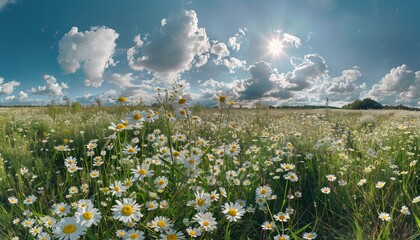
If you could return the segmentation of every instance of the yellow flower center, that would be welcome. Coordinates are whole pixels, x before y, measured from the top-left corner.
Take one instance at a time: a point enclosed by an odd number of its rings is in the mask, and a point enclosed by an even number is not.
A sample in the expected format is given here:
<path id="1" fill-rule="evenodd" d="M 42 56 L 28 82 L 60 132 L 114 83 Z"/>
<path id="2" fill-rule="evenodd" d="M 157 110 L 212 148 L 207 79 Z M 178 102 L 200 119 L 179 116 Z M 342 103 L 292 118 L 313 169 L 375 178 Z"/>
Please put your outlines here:
<path id="1" fill-rule="evenodd" d="M 134 210 L 132 206 L 128 205 L 124 205 L 121 212 L 124 216 L 129 216 L 133 214 Z"/>
<path id="2" fill-rule="evenodd" d="M 229 209 L 228 214 L 234 217 L 235 216 L 237 215 L 237 210 L 235 209 Z"/>
<path id="3" fill-rule="evenodd" d="M 120 192 L 120 187 L 116 186 L 114 187 L 114 191 L 118 192 L 119 190 Z"/>
<path id="4" fill-rule="evenodd" d="M 137 239 L 138 238 L 138 234 L 136 233 L 132 233 L 130 236 L 131 239 Z"/>
<path id="5" fill-rule="evenodd" d="M 147 173 L 148 172 L 144 169 L 141 169 L 137 172 L 141 175 L 146 175 Z"/>
<path id="6" fill-rule="evenodd" d="M 179 99 L 178 103 L 180 104 L 184 104 L 186 101 L 186 99 L 184 98 L 180 98 L 182 99 Z"/>
<path id="7" fill-rule="evenodd" d="M 124 129 L 126 126 L 123 124 L 118 124 L 117 126 L 116 124 L 116 129 Z"/>
<path id="8" fill-rule="evenodd" d="M 220 96 L 219 98 L 219 102 L 224 103 L 226 101 L 226 97 L 224 96 Z"/>
<path id="9" fill-rule="evenodd" d="M 203 226 L 208 226 L 209 224 L 209 222 L 208 221 L 204 221 L 203 224 Z"/>
<path id="10" fill-rule="evenodd" d="M 168 235 L 166 239 L 169 240 L 176 240 L 179 238 L 175 235 L 177 234 L 172 234 Z"/>
<path id="11" fill-rule="evenodd" d="M 283 215 L 280 215 L 279 218 L 281 221 L 285 220 L 287 218 Z"/>
<path id="12" fill-rule="evenodd" d="M 160 179 L 158 182 L 159 185 L 162 185 L 166 182 L 164 180 Z"/>
<path id="13" fill-rule="evenodd" d="M 194 230 L 190 230 L 189 233 L 189 235 L 194 236 L 196 235 L 196 232 Z"/>
<path id="14" fill-rule="evenodd" d="M 157 225 L 160 227 L 165 227 L 166 226 L 166 222 L 162 220 L 161 220 L 157 222 Z"/>
<path id="15" fill-rule="evenodd" d="M 176 151 L 172 154 L 176 157 L 180 156 L 180 152 Z"/>
<path id="16" fill-rule="evenodd" d="M 197 200 L 197 205 L 202 206 L 203 206 L 205 202 L 206 201 L 201 198 Z"/>
<path id="17" fill-rule="evenodd" d="M 312 234 L 309 233 L 307 236 L 308 239 L 312 238 Z"/>
<path id="18" fill-rule="evenodd" d="M 152 114 L 150 113 L 148 113 L 147 116 L 147 118 L 152 118 Z"/>
<path id="19" fill-rule="evenodd" d="M 85 212 L 83 215 L 84 219 L 89 220 L 91 220 L 93 216 L 94 215 L 90 212 Z"/>
<path id="20" fill-rule="evenodd" d="M 195 160 L 194 159 L 190 159 L 189 162 L 189 164 L 192 164 L 190 165 L 195 164 Z"/>
<path id="21" fill-rule="evenodd" d="M 266 226 L 266 228 L 271 229 L 272 227 L 272 225 L 268 223 Z"/>
<path id="22" fill-rule="evenodd" d="M 138 114 L 138 113 L 134 115 L 133 118 L 133 119 L 137 120 L 141 119 L 141 114 Z"/>
<path id="23" fill-rule="evenodd" d="M 77 229 L 76 225 L 72 224 L 67 224 L 69 225 L 64 226 L 63 231 L 65 234 L 69 234 L 74 233 Z"/>
<path id="24" fill-rule="evenodd" d="M 266 189 L 262 189 L 260 192 L 262 193 L 260 194 L 264 194 L 268 192 L 267 191 Z"/>
<path id="25" fill-rule="evenodd" d="M 182 109 L 178 112 L 182 115 L 185 115 L 186 113 L 186 111 Z"/>
<path id="26" fill-rule="evenodd" d="M 129 147 L 128 152 L 133 153 L 135 152 L 135 149 L 134 148 L 130 148 Z"/>
<path id="27" fill-rule="evenodd" d="M 121 102 L 126 102 L 127 100 L 127 98 L 123 96 L 122 96 L 118 98 L 118 101 Z"/>

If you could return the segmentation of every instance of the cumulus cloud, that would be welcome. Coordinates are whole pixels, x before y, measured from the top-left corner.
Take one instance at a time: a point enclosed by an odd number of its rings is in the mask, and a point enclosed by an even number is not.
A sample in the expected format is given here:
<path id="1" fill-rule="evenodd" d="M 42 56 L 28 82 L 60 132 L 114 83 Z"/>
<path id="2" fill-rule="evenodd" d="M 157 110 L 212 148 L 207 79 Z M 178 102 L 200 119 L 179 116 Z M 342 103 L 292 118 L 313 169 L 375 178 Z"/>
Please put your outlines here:
<path id="1" fill-rule="evenodd" d="M 292 91 L 299 91 L 311 87 L 317 78 L 321 77 L 323 74 L 327 73 L 327 66 L 323 58 L 317 54 L 309 54 L 304 56 L 301 60 L 299 64 L 295 65 L 293 71 L 286 74 L 286 80 L 289 84 L 288 89 Z M 292 60 L 292 64 L 298 62 L 295 57 L 293 62 Z"/>
<path id="2" fill-rule="evenodd" d="M 230 53 L 225 43 L 219 42 L 217 42 L 211 47 L 210 52 L 213 54 L 217 56 L 216 62 L 220 62 L 221 59 L 228 56 Z"/>
<path id="3" fill-rule="evenodd" d="M 302 45 L 301 39 L 298 37 L 292 34 L 284 32 L 281 30 L 276 30 L 274 31 L 277 36 L 278 41 L 279 41 L 284 45 L 288 45 L 293 47 L 298 48 Z"/>
<path id="4" fill-rule="evenodd" d="M 22 91 L 20 91 L 18 95 L 18 99 L 21 101 L 24 101 L 28 99 L 28 94 Z"/>
<path id="5" fill-rule="evenodd" d="M 224 59 L 223 61 L 223 65 L 225 66 L 229 69 L 230 73 L 235 73 L 235 69 L 241 68 L 244 69 L 246 65 L 246 61 L 242 60 L 240 60 L 234 57 L 230 57 L 229 59 Z"/>
<path id="6" fill-rule="evenodd" d="M 214 96 L 218 93 L 222 93 L 227 94 L 234 98 L 238 98 L 239 96 L 239 91 L 243 91 L 245 89 L 244 86 L 244 81 L 236 79 L 230 82 L 227 82 L 217 81 L 213 79 L 210 79 L 205 81 L 200 84 L 200 89 L 201 93 L 200 98 L 202 100 L 211 100 L 213 96 Z"/>
<path id="7" fill-rule="evenodd" d="M 159 38 L 142 44 L 138 47 L 137 41 L 135 46 L 131 48 L 127 51 L 127 58 L 130 68 L 134 70 L 150 70 L 158 80 L 168 82 L 176 78 L 181 73 L 190 69 L 193 64 L 197 67 L 204 65 L 209 57 L 210 44 L 205 29 L 198 27 L 198 19 L 194 10 L 187 11 L 181 10 L 170 14 L 168 18 L 161 22 L 162 24 Z"/>
<path id="8" fill-rule="evenodd" d="M 136 84 L 132 82 L 139 79 L 133 76 L 133 73 L 122 74 L 114 73 L 110 77 L 108 81 L 116 85 L 121 89 L 120 94 L 131 97 L 135 100 L 140 100 L 149 102 L 153 100 L 153 93 L 152 81 L 144 80 Z"/>
<path id="9" fill-rule="evenodd" d="M 259 62 L 249 68 L 249 72 L 252 77 L 244 82 L 245 87 L 244 91 L 240 91 L 241 99 L 250 100 L 265 98 L 269 98 L 286 99 L 292 97 L 292 93 L 284 87 L 286 86 L 284 79 L 281 74 L 277 74 L 273 71 L 268 63 L 264 62 Z"/>
<path id="10" fill-rule="evenodd" d="M 47 85 L 39 86 L 37 88 L 33 87 L 28 91 L 34 95 L 39 95 L 58 96 L 62 96 L 65 94 L 61 91 L 64 89 L 68 89 L 68 85 L 64 82 L 58 83 L 56 78 L 54 76 L 48 75 L 44 75 L 44 79 Z"/>
<path id="11" fill-rule="evenodd" d="M 228 43 L 229 47 L 236 51 L 239 51 L 241 46 L 241 44 L 246 34 L 247 28 L 239 28 L 239 29 L 238 33 L 235 33 L 235 35 L 229 38 Z"/>
<path id="12" fill-rule="evenodd" d="M 120 35 L 112 29 L 104 27 L 96 27 L 92 28 L 88 31 L 83 32 L 79 32 L 77 27 L 72 27 L 70 31 L 63 36 L 59 42 L 59 52 L 58 61 L 62 69 L 67 73 L 74 73 L 82 67 L 85 77 L 84 82 L 86 86 L 92 86 L 97 87 L 101 86 L 105 69 L 116 64 L 112 58 L 116 45 L 115 41 Z"/>
<path id="13" fill-rule="evenodd" d="M 370 97 L 382 103 L 386 104 L 405 103 L 414 104 L 418 104 L 420 97 L 420 71 L 413 72 L 407 65 L 403 64 L 403 65 L 393 68 L 379 81 L 379 83 L 373 85 L 371 89 L 367 94 L 366 97 Z"/>
<path id="14" fill-rule="evenodd" d="M 17 2 L 16 0 L 0 0 L 0 11 L 8 5 L 13 4 Z"/>
<path id="15" fill-rule="evenodd" d="M 14 80 L 9 82 L 5 82 L 4 79 L 5 78 L 0 77 L 0 95 L 4 94 L 9 95 L 13 93 L 15 87 L 20 86 L 20 82 L 18 82 Z"/>

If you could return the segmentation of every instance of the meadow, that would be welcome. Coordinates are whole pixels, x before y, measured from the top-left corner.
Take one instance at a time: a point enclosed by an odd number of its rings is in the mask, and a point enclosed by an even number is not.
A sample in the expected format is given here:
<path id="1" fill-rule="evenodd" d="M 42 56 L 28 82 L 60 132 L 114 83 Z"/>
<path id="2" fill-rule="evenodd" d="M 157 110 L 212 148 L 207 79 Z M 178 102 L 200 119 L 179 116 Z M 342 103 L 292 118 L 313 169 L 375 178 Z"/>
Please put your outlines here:
<path id="1" fill-rule="evenodd" d="M 178 91 L 164 91 L 158 96 L 159 107 L 152 109 L 142 106 L 134 106 L 124 97 L 115 100 L 115 107 L 83 107 L 77 108 L 54 106 L 39 108 L 4 108 L 0 114 L 0 239 L 277 239 L 420 239 L 420 183 L 419 179 L 420 113 L 399 111 L 235 109 L 227 97 L 219 94 L 214 101 L 218 108 L 206 109 L 189 106 L 190 97 Z"/>

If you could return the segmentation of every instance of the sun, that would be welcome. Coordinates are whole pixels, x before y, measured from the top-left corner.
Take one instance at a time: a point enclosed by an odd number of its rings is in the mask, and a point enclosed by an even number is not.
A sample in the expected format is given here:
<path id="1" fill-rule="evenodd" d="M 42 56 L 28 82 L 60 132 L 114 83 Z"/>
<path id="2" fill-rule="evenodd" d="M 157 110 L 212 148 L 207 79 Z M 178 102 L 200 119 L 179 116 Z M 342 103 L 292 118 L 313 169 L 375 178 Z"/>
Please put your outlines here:
<path id="1" fill-rule="evenodd" d="M 268 44 L 268 50 L 271 55 L 276 56 L 280 55 L 283 51 L 284 46 L 283 46 L 282 42 L 278 39 L 272 39 Z"/>

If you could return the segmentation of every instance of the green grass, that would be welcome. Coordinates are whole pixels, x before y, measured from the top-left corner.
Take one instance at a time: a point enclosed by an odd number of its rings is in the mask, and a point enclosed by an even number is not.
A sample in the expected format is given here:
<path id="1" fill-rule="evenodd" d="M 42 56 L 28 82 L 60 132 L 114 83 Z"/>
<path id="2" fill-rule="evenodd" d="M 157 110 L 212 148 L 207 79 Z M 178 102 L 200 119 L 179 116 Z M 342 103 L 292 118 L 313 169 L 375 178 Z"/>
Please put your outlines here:
<path id="1" fill-rule="evenodd" d="M 419 195 L 419 151 L 420 118 L 418 114 L 400 111 L 278 110 L 207 109 L 193 108 L 186 119 L 169 119 L 166 115 L 175 109 L 163 102 L 157 111 L 160 117 L 153 122 L 144 122 L 143 128 L 131 129 L 133 111 L 148 111 L 144 108 L 121 105 L 113 107 L 85 107 L 76 109 L 55 106 L 34 110 L 28 115 L 17 109 L 0 116 L 0 193 L 0 239 L 6 239 L 17 236 L 21 239 L 37 239 L 21 223 L 28 219 L 35 219 L 33 227 L 38 226 L 53 238 L 53 228 L 46 227 L 41 220 L 47 215 L 58 221 L 64 216 L 54 213 L 54 204 L 66 203 L 73 206 L 66 217 L 74 217 L 76 212 L 81 210 L 76 203 L 82 199 L 90 199 L 102 217 L 98 224 L 89 226 L 82 239 L 102 239 L 115 238 L 118 230 L 136 229 L 144 232 L 147 238 L 159 238 L 167 231 L 155 232 L 149 224 L 158 216 L 164 216 L 174 224 L 171 229 L 181 232 L 188 239 L 187 227 L 199 229 L 201 224 L 194 220 L 200 206 L 196 205 L 200 191 L 204 192 L 204 200 L 213 193 L 220 196 L 202 211 L 211 213 L 218 225 L 212 232 L 203 230 L 199 239 L 272 239 L 277 235 L 286 234 L 292 239 L 302 239 L 304 233 L 315 232 L 319 239 L 416 239 L 420 238 L 419 203 L 413 203 L 413 199 Z M 135 199 L 140 206 L 141 219 L 129 225 L 113 218 L 112 207 L 124 198 Z M 112 195 L 110 185 L 124 183 L 134 175 L 131 170 L 146 162 L 154 174 L 141 180 L 133 179 L 121 196 Z M 246 212 L 237 222 L 229 222 L 222 208 L 226 203 L 239 201 Z M 257 187 L 269 187 L 273 192 L 258 205 L 256 196 Z M 75 157 L 80 170 L 70 173 L 64 163 L 67 157 Z M 117 124 L 127 119 L 129 123 L 123 131 L 115 131 L 108 128 L 112 123 Z M 146 205 L 154 200 L 158 203 L 167 202 L 168 207 L 148 210 Z M 290 217 L 285 223 L 274 219 L 279 212 L 288 212 Z M 167 177 L 168 185 L 160 190 L 156 182 L 158 177 Z M 274 222 L 273 230 L 263 230 L 261 226 L 265 221 Z M 23 203 L 30 194 L 38 198 L 31 206 Z M 124 153 L 128 145 L 139 147 L 136 154 Z M 284 179 L 288 172 L 294 172 L 299 179 L 295 181 Z M 391 219 L 383 222 L 378 216 L 382 212 L 389 213 Z M 400 210 L 404 204 L 409 210 L 411 215 L 402 214 Z M 101 156 L 102 166 L 94 166 L 96 156 Z M 281 166 L 287 162 L 295 167 L 287 171 Z M 89 174 L 94 170 L 99 171 L 99 178 L 92 178 Z M 18 199 L 18 204 L 10 204 L 8 198 L 13 196 Z M 56 150 L 59 145 L 68 145 L 69 151 Z M 96 143 L 96 147 L 88 154 L 88 143 Z M 385 181 L 385 186 L 379 190 L 376 186 L 378 181 Z M 334 174 L 336 181 L 327 181 L 327 174 Z M 78 193 L 69 194 L 70 187 L 78 187 Z M 328 187 L 331 192 L 327 194 L 321 192 L 322 187 Z M 232 145 L 239 146 L 240 150 L 230 152 Z M 192 167 L 188 160 L 193 159 L 197 164 Z M 28 168 L 28 173 L 20 173 L 23 167 Z M 183 142 L 177 140 L 179 135 L 186 138 Z M 186 158 L 178 160 L 175 152 Z M 220 187 L 225 189 L 227 195 L 222 194 Z M 284 153 L 275 158 L 280 150 Z M 149 141 L 152 134 L 156 140 Z"/>

